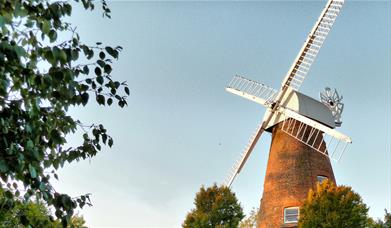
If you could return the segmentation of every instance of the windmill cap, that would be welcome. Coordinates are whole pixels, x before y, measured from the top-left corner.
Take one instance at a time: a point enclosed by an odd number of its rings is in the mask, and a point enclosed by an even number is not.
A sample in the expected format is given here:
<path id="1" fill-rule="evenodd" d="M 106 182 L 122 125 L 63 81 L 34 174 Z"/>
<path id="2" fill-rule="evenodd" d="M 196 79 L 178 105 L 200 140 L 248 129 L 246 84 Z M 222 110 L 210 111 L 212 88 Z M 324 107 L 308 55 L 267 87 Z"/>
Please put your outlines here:
<path id="1" fill-rule="evenodd" d="M 323 124 L 332 128 L 336 127 L 334 118 L 329 108 L 321 102 L 315 99 L 296 91 L 291 90 L 283 101 L 281 102 L 283 106 L 300 114 Z"/>

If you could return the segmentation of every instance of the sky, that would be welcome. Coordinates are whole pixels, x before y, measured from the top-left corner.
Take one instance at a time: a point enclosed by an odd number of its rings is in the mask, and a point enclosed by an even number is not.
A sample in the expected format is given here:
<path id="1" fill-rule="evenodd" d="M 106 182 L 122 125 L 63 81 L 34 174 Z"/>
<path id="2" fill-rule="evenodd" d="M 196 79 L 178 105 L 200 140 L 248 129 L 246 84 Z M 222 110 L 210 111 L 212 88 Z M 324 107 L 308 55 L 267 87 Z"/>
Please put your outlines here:
<path id="1" fill-rule="evenodd" d="M 101 11 L 87 12 L 75 6 L 70 20 L 77 28 L 82 40 L 87 43 L 102 42 L 109 45 L 120 45 L 124 48 L 118 61 L 113 64 L 113 77 L 120 81 L 127 81 L 131 90 L 127 108 L 103 107 L 92 102 L 85 108 L 73 108 L 69 114 L 87 123 L 103 123 L 114 139 L 114 148 L 105 148 L 93 159 L 67 165 L 59 173 L 60 181 L 55 183 L 56 190 L 76 196 L 91 192 L 93 206 L 83 208 L 81 212 L 90 227 L 180 227 L 187 213 L 194 207 L 193 202 L 196 193 L 202 185 L 209 186 L 223 181 L 259 123 L 262 119 L 265 109 L 258 104 L 228 93 L 224 89 L 234 75 L 238 74 L 278 89 L 280 84 L 324 6 L 326 1 L 268 1 L 234 2 L 230 1 L 198 2 L 141 2 L 109 1 L 113 19 L 102 18 Z M 317 98 L 320 92 L 327 86 L 335 88 L 342 94 L 345 105 L 340 131 L 350 136 L 354 142 L 339 162 L 332 162 L 337 183 L 350 186 L 362 196 L 364 202 L 370 207 L 369 214 L 375 218 L 383 217 L 385 208 L 391 210 L 391 37 L 391 3 L 387 1 L 347 1 L 300 90 L 304 94 Z M 231 187 L 247 214 L 254 207 L 259 207 L 271 136 L 265 133 L 259 141 L 246 165 Z M 68 137 L 69 145 L 76 145 L 82 140 L 77 135 Z"/>

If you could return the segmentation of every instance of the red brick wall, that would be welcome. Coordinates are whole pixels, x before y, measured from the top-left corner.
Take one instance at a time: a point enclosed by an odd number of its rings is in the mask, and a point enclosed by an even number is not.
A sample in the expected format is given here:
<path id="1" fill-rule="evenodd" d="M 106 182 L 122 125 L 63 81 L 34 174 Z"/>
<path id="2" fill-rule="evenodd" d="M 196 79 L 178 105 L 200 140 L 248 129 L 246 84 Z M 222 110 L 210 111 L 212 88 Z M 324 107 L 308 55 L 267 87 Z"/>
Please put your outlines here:
<path id="1" fill-rule="evenodd" d="M 335 182 L 335 180 L 330 160 L 325 156 L 297 140 L 291 136 L 283 132 L 280 128 L 282 124 L 275 126 L 272 132 L 272 141 L 270 150 L 264 185 L 264 190 L 261 202 L 258 223 L 258 227 L 263 228 L 288 227 L 296 227 L 296 224 L 284 224 L 284 208 L 289 207 L 301 206 L 305 199 L 310 188 L 315 188 L 318 175 L 326 176 L 330 179 Z"/>

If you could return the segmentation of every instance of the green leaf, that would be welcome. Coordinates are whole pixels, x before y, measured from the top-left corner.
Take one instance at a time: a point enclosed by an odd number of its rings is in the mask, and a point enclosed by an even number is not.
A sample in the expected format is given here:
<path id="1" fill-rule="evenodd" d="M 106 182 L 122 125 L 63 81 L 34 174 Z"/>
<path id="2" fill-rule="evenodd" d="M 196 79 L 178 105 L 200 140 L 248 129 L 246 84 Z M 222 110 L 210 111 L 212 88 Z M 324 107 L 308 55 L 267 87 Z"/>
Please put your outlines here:
<path id="1" fill-rule="evenodd" d="M 50 30 L 48 35 L 50 40 L 50 42 L 52 42 L 56 41 L 57 37 L 57 32 L 56 31 L 52 29 L 53 30 Z"/>
<path id="2" fill-rule="evenodd" d="M 60 160 L 56 159 L 54 160 L 53 161 L 53 167 L 57 170 L 59 167 L 59 161 Z"/>
<path id="3" fill-rule="evenodd" d="M 94 55 L 94 51 L 90 50 L 89 50 L 87 54 L 87 59 L 91 59 Z"/>
<path id="4" fill-rule="evenodd" d="M 8 198 L 12 199 L 13 198 L 13 194 L 8 190 L 4 192 L 5 196 Z"/>
<path id="5" fill-rule="evenodd" d="M 88 75 L 89 73 L 89 68 L 87 65 L 83 67 L 83 70 L 84 74 Z M 91 79 L 89 79 L 90 81 L 91 81 Z M 88 80 L 87 78 L 86 82 L 87 80 Z M 89 82 L 87 82 L 87 83 L 88 83 Z M 91 82 L 90 82 L 90 83 L 91 83 Z"/>
<path id="6" fill-rule="evenodd" d="M 42 29 L 41 29 L 44 34 L 48 34 L 50 30 L 50 28 L 51 26 L 49 21 L 48 20 L 44 20 L 42 25 Z"/>
<path id="7" fill-rule="evenodd" d="M 39 189 L 42 191 L 46 190 L 46 186 L 45 183 L 41 182 L 39 186 Z"/>
<path id="8" fill-rule="evenodd" d="M 105 145 L 107 140 L 107 135 L 106 134 L 102 134 L 102 140 Z"/>
<path id="9" fill-rule="evenodd" d="M 104 71 L 106 74 L 110 74 L 112 70 L 111 66 L 107 64 L 108 65 L 104 65 Z"/>
<path id="10" fill-rule="evenodd" d="M 101 76 L 102 72 L 100 68 L 98 67 L 95 68 L 95 73 L 97 76 Z M 100 82 L 100 84 L 101 84 L 101 83 Z"/>
<path id="11" fill-rule="evenodd" d="M 81 101 L 83 106 L 84 106 L 88 103 L 89 95 L 89 94 L 85 92 L 86 93 L 81 94 Z"/>
<path id="12" fill-rule="evenodd" d="M 80 90 L 78 91 L 83 91 L 83 92 L 88 90 L 89 88 L 89 86 L 85 84 L 80 84 Z"/>
<path id="13" fill-rule="evenodd" d="M 69 4 L 65 4 L 64 6 L 64 10 L 67 15 L 70 16 L 71 16 L 72 10 L 72 6 Z"/>
<path id="14" fill-rule="evenodd" d="M 24 148 L 28 151 L 31 151 L 34 147 L 34 145 L 31 139 L 29 139 L 26 144 L 26 148 Z"/>
<path id="15" fill-rule="evenodd" d="M 32 178 L 36 178 L 37 176 L 36 169 L 30 164 L 29 163 L 28 167 L 30 175 Z"/>
<path id="16" fill-rule="evenodd" d="M 5 25 L 5 21 L 3 16 L 0 15 L 0 27 L 3 27 Z"/>
<path id="17" fill-rule="evenodd" d="M 128 87 L 125 87 L 124 89 L 126 94 L 129 95 L 130 95 L 130 92 Z"/>
<path id="18" fill-rule="evenodd" d="M 112 147 L 113 143 L 113 139 L 111 138 L 109 138 L 108 143 L 109 147 Z"/>
<path id="19" fill-rule="evenodd" d="M 96 96 L 96 101 L 97 99 L 98 104 L 103 105 L 105 105 L 105 97 L 104 96 L 99 94 L 99 95 Z"/>
<path id="20" fill-rule="evenodd" d="M 106 65 L 104 61 L 99 59 L 98 61 L 97 59 L 97 63 L 100 67 L 104 67 Z"/>
<path id="21" fill-rule="evenodd" d="M 31 133 L 32 132 L 32 128 L 31 128 L 30 124 L 26 123 L 25 129 L 27 133 Z"/>
<path id="22" fill-rule="evenodd" d="M 25 24 L 26 27 L 31 28 L 33 27 L 34 23 L 35 22 L 29 19 L 27 19 L 27 22 Z"/>
<path id="23" fill-rule="evenodd" d="M 113 49 L 114 48 L 112 48 L 108 46 L 106 47 L 105 48 L 106 52 L 112 56 L 113 57 L 117 59 L 118 57 L 118 51 Z"/>
<path id="24" fill-rule="evenodd" d="M 23 48 L 19 46 L 16 46 L 14 49 L 16 53 L 19 58 L 21 57 L 25 57 L 27 54 L 26 50 Z"/>
<path id="25" fill-rule="evenodd" d="M 60 51 L 59 59 L 62 64 L 65 64 L 67 61 L 67 53 L 66 55 L 65 51 L 61 50 Z"/>
<path id="26" fill-rule="evenodd" d="M 113 99 L 111 98 L 110 97 L 107 101 L 107 103 L 109 106 L 113 103 Z"/>
<path id="27" fill-rule="evenodd" d="M 71 53 L 72 60 L 75 61 L 79 58 L 79 52 L 76 50 L 72 50 Z"/>
<path id="28" fill-rule="evenodd" d="M 54 56 L 54 52 L 51 51 L 53 50 L 48 49 L 50 50 L 48 50 L 44 52 L 44 56 L 50 64 L 54 65 L 56 61 Z"/>
<path id="29" fill-rule="evenodd" d="M 96 79 L 97 82 L 102 85 L 104 81 L 103 77 L 102 76 L 98 76 Z"/>
<path id="30" fill-rule="evenodd" d="M 56 46 L 54 47 L 53 48 L 52 52 L 55 60 L 60 60 L 61 56 L 60 58 L 61 54 L 61 50 Z"/>
<path id="31" fill-rule="evenodd" d="M 8 166 L 4 160 L 1 160 L 0 163 L 0 172 L 2 173 L 6 173 L 8 170 L 9 169 Z"/>
<path id="32" fill-rule="evenodd" d="M 99 54 L 100 59 L 104 60 L 105 58 L 105 54 L 102 50 Z"/>
<path id="33" fill-rule="evenodd" d="M 34 158 L 39 161 L 40 159 L 39 153 L 37 149 L 34 149 L 32 150 Z"/>
<path id="34" fill-rule="evenodd" d="M 123 108 L 125 104 L 121 99 L 118 103 L 118 105 L 122 108 Z"/>

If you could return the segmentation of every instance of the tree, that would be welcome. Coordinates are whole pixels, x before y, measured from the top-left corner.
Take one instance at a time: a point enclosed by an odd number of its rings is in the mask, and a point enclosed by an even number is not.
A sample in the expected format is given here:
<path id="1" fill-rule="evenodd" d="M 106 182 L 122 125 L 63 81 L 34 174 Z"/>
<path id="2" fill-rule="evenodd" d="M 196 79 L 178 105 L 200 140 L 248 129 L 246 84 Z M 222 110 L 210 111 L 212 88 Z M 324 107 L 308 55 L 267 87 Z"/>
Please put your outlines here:
<path id="1" fill-rule="evenodd" d="M 24 227 L 28 225 L 32 227 L 38 227 L 59 228 L 62 226 L 61 221 L 54 220 L 50 213 L 49 209 L 46 207 L 44 203 L 37 201 L 38 202 L 33 202 L 30 200 L 26 202 L 17 198 L 12 198 L 6 197 L 4 191 L 0 189 L 0 227 Z M 67 227 L 74 228 L 86 228 L 85 221 L 83 217 L 78 215 L 73 215 Z"/>
<path id="2" fill-rule="evenodd" d="M 51 226 L 52 222 L 49 217 L 49 213 L 45 206 L 41 203 L 37 203 L 27 202 L 23 203 L 16 198 L 7 197 L 4 191 L 0 189 L 0 227 L 18 227 L 29 224 L 34 227 L 46 227 Z"/>
<path id="3" fill-rule="evenodd" d="M 240 222 L 239 227 L 242 228 L 253 228 L 257 226 L 257 222 L 259 210 L 260 209 L 254 208 L 250 211 L 250 213 L 245 219 Z"/>
<path id="4" fill-rule="evenodd" d="M 85 226 L 85 222 L 86 223 L 83 217 L 78 215 L 74 215 L 71 219 L 70 226 L 72 228 L 87 228 L 87 226 Z"/>
<path id="5" fill-rule="evenodd" d="M 370 223 L 369 227 L 372 228 L 391 228 L 391 214 L 385 209 L 384 221 L 383 221 L 379 219 L 376 221 L 375 221 L 372 219 L 370 219 Z"/>
<path id="6" fill-rule="evenodd" d="M 194 202 L 195 208 L 188 213 L 184 222 L 182 226 L 186 228 L 193 228 L 197 227 L 201 228 L 216 227 L 237 227 L 239 223 L 244 217 L 242 209 L 235 195 L 228 187 L 222 186 L 218 187 L 215 183 L 213 186 L 206 189 L 203 185 L 199 191 L 196 195 Z"/>
<path id="7" fill-rule="evenodd" d="M 390 228 L 391 228 L 391 213 L 390 213 L 385 209 L 384 224 L 385 227 Z"/>
<path id="8" fill-rule="evenodd" d="M 339 228 L 350 227 L 363 228 L 368 226 L 370 221 L 367 214 L 368 210 L 367 206 L 362 201 L 360 195 L 354 192 L 350 187 L 342 186 L 336 186 L 330 181 L 324 181 L 322 184 L 318 183 L 317 186 L 316 191 L 310 190 L 308 194 L 308 197 L 300 211 L 299 227 L 304 228 L 318 227 L 323 228 Z"/>
<path id="9" fill-rule="evenodd" d="M 103 46 L 101 42 L 91 45 L 83 43 L 74 26 L 66 21 L 72 12 L 72 5 L 81 4 L 87 10 L 93 10 L 95 6 L 92 0 L 76 0 L 74 4 L 69 1 L 35 0 L 0 0 L 0 179 L 0 188 L 5 190 L 5 195 L 9 198 L 22 196 L 27 200 L 33 196 L 38 200 L 43 200 L 49 207 L 54 207 L 56 217 L 61 219 L 65 227 L 70 220 L 75 208 L 90 205 L 89 194 L 71 198 L 69 195 L 55 191 L 50 181 L 53 177 L 57 179 L 57 170 L 65 164 L 93 157 L 99 152 L 104 144 L 113 146 L 113 141 L 102 124 L 84 123 L 68 115 L 68 108 L 75 106 L 85 106 L 93 96 L 99 105 L 110 106 L 116 101 L 121 108 L 126 105 L 126 97 L 130 93 L 126 83 L 112 80 L 112 61 L 118 58 L 121 47 Z M 66 146 L 66 136 L 77 131 L 84 132 L 81 145 L 73 147 Z M 110 17 L 110 10 L 104 0 L 102 0 L 103 16 Z M 23 185 L 25 192 L 21 193 L 19 185 Z M 61 40 L 57 37 L 68 37 L 68 39 Z"/>

